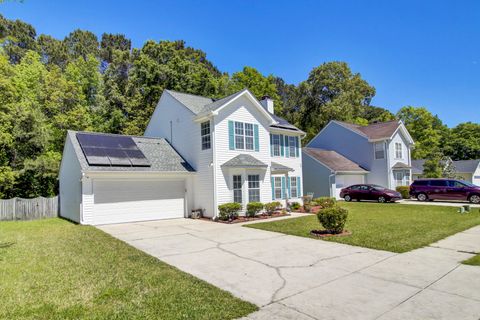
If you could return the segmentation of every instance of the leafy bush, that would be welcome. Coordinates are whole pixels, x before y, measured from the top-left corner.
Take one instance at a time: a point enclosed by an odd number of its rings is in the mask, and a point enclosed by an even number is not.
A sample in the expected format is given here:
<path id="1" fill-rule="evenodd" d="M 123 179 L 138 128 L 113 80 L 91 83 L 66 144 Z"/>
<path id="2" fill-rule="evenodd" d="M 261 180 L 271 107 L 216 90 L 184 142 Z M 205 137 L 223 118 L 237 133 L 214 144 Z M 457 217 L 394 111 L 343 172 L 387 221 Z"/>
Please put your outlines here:
<path id="1" fill-rule="evenodd" d="M 251 202 L 247 204 L 246 215 L 249 217 L 255 217 L 264 207 L 263 203 L 259 202 Z"/>
<path id="2" fill-rule="evenodd" d="M 226 203 L 218 206 L 219 212 L 219 219 L 224 221 L 228 220 L 232 220 L 238 217 L 238 212 L 242 209 L 242 205 L 239 203 Z"/>
<path id="3" fill-rule="evenodd" d="M 297 210 L 301 207 L 300 203 L 296 202 L 292 202 L 291 204 L 290 202 L 290 208 L 293 210 Z"/>
<path id="4" fill-rule="evenodd" d="M 321 206 L 322 210 L 324 208 L 329 208 L 333 207 L 336 203 L 336 199 L 332 197 L 321 197 L 314 199 L 314 201 L 317 205 Z"/>
<path id="5" fill-rule="evenodd" d="M 307 204 L 307 205 L 311 204 L 311 203 L 313 199 L 313 195 L 306 195 L 302 197 L 302 198 L 304 205 Z"/>
<path id="6" fill-rule="evenodd" d="M 402 194 L 402 198 L 407 199 L 411 198 L 409 193 L 410 189 L 409 186 L 398 186 L 397 188 L 396 186 L 396 191 Z"/>
<path id="7" fill-rule="evenodd" d="M 333 206 L 333 207 L 322 209 L 317 213 L 317 217 L 321 225 L 327 230 L 332 233 L 336 234 L 341 233 L 344 229 L 345 224 L 348 216 L 348 210 L 344 208 L 337 206 Z"/>
<path id="8" fill-rule="evenodd" d="M 275 202 L 266 203 L 264 206 L 265 209 L 268 215 L 272 215 L 277 209 L 281 207 L 281 203 L 277 201 L 273 201 Z"/>

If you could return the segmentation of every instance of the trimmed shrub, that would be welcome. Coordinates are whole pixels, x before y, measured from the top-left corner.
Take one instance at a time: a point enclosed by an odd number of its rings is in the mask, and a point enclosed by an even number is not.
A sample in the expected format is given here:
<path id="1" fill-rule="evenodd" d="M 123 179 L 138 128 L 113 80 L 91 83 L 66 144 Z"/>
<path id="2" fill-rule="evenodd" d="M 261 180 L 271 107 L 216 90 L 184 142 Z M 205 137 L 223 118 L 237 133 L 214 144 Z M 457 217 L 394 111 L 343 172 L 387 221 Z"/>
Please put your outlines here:
<path id="1" fill-rule="evenodd" d="M 264 206 L 265 209 L 268 215 L 272 215 L 277 209 L 281 207 L 281 203 L 277 201 L 273 201 L 275 202 L 266 203 Z"/>
<path id="2" fill-rule="evenodd" d="M 242 205 L 239 203 L 226 203 L 218 206 L 219 214 L 219 219 L 224 221 L 228 220 L 232 220 L 238 217 L 238 212 L 242 209 Z"/>
<path id="3" fill-rule="evenodd" d="M 344 229 L 345 224 L 348 216 L 348 210 L 344 208 L 337 206 L 333 206 L 333 207 L 322 209 L 317 213 L 317 217 L 321 225 L 327 230 L 332 233 L 337 234 L 341 233 Z"/>
<path id="4" fill-rule="evenodd" d="M 291 204 L 290 202 L 290 207 L 292 210 L 296 210 L 300 209 L 301 206 L 300 203 L 296 202 L 292 202 Z"/>
<path id="5" fill-rule="evenodd" d="M 321 206 L 322 209 L 326 208 L 330 208 L 336 205 L 336 199 L 332 197 L 320 197 L 313 200 L 317 205 Z"/>
<path id="6" fill-rule="evenodd" d="M 403 199 L 410 199 L 410 195 L 409 193 L 410 189 L 409 186 L 398 186 L 397 188 L 396 186 L 396 191 L 400 193 L 401 193 Z"/>
<path id="7" fill-rule="evenodd" d="M 259 202 L 251 202 L 247 204 L 246 215 L 249 217 L 255 217 L 264 207 L 263 203 Z"/>

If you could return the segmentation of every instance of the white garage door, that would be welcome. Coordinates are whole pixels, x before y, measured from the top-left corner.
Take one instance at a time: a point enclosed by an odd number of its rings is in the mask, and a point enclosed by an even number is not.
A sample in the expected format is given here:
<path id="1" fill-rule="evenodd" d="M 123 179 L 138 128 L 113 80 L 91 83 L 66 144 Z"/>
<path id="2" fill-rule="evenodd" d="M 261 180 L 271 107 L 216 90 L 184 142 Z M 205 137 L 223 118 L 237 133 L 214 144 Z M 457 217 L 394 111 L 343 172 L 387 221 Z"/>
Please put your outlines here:
<path id="1" fill-rule="evenodd" d="M 179 218 L 184 217 L 184 200 L 185 188 L 184 181 L 136 180 L 97 180 L 93 182 L 94 194 L 93 220 L 95 224 L 120 223 L 127 222 L 174 218 Z"/>
<path id="2" fill-rule="evenodd" d="M 363 184 L 364 182 L 364 175 L 343 175 L 339 174 L 335 176 L 336 187 L 336 191 L 335 195 L 337 199 L 340 199 L 340 196 L 339 196 L 341 189 L 355 184 Z"/>

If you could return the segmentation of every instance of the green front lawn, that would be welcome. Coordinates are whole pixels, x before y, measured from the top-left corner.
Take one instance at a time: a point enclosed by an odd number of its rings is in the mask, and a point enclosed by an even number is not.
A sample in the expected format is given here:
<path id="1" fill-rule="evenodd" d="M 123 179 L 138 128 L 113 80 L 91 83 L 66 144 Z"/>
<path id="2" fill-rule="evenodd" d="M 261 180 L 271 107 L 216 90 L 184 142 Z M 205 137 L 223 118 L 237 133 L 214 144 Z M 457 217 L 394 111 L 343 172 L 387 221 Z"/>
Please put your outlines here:
<path id="1" fill-rule="evenodd" d="M 475 210 L 467 214 L 457 214 L 458 208 L 452 207 L 417 205 L 366 203 L 342 203 L 340 205 L 350 210 L 346 226 L 346 229 L 352 232 L 351 236 L 323 238 L 324 240 L 395 252 L 404 252 L 419 248 L 474 226 L 480 224 L 480 212 Z M 248 225 L 248 227 L 306 237 L 315 237 L 310 235 L 310 231 L 316 229 L 322 229 L 315 215 L 310 216 Z"/>
<path id="2" fill-rule="evenodd" d="M 463 264 L 475 266 L 480 266 L 480 254 L 462 262 Z"/>
<path id="3" fill-rule="evenodd" d="M 162 262 L 112 237 L 93 227 L 76 225 L 60 219 L 50 219 L 28 222 L 0 222 L 0 319 L 232 319 L 246 315 L 256 310 L 256 306 L 236 298 L 230 294 Z"/>

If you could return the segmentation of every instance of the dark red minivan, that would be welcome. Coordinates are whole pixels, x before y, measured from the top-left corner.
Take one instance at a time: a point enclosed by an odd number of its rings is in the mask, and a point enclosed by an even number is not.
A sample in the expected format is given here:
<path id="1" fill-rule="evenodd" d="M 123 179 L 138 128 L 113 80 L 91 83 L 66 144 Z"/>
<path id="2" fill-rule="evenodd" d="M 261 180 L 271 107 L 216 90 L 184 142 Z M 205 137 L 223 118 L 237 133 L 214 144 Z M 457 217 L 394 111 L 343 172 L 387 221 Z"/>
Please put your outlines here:
<path id="1" fill-rule="evenodd" d="M 446 200 L 469 201 L 475 204 L 480 204 L 480 187 L 466 181 L 451 179 L 420 179 L 413 182 L 410 187 L 410 195 L 416 198 L 420 201 Z"/>

